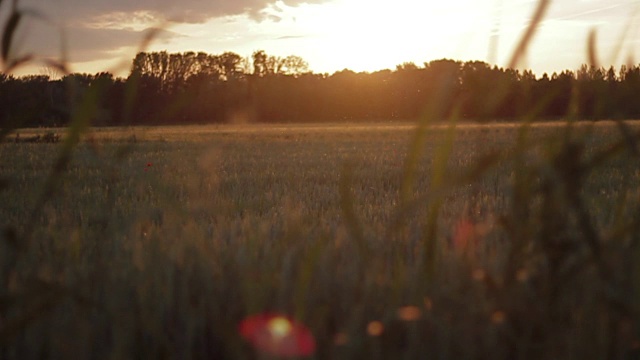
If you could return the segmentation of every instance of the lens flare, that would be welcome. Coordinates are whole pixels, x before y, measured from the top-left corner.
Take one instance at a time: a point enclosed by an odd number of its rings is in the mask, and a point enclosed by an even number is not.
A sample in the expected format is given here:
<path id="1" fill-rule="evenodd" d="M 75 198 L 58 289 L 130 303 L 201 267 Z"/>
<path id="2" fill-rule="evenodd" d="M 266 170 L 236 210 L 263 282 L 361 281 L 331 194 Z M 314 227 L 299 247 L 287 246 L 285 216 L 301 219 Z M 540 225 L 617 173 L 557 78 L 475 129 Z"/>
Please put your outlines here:
<path id="1" fill-rule="evenodd" d="M 267 327 L 271 334 L 275 338 L 283 338 L 287 336 L 291 333 L 292 329 L 291 322 L 287 319 L 283 317 L 276 317 L 269 321 Z"/>
<path id="2" fill-rule="evenodd" d="M 415 321 L 419 319 L 422 315 L 422 310 L 419 308 L 415 306 L 406 306 L 398 309 L 397 313 L 400 320 L 407 321 Z"/>
<path id="3" fill-rule="evenodd" d="M 380 336 L 384 331 L 384 325 L 379 321 L 373 321 L 368 324 L 367 328 L 367 332 L 370 336 L 375 337 Z"/>
<path id="4" fill-rule="evenodd" d="M 505 312 L 501 311 L 495 311 L 491 316 L 490 320 L 491 320 L 492 323 L 498 325 L 503 324 L 506 320 L 507 317 Z"/>
<path id="5" fill-rule="evenodd" d="M 249 341 L 257 350 L 272 355 L 283 357 L 299 357 L 312 355 L 315 351 L 316 345 L 314 337 L 308 329 L 302 324 L 294 321 L 285 315 L 267 313 L 248 317 L 243 320 L 239 325 L 239 331 L 242 337 Z"/>

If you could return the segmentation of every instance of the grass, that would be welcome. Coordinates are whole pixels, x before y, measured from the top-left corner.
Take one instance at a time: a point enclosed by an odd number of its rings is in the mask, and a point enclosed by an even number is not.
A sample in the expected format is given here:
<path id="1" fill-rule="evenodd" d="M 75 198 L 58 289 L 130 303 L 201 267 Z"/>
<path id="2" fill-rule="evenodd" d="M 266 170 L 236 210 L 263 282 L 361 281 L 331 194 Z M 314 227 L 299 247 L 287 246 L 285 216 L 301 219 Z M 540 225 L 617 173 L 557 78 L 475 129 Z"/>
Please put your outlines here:
<path id="1" fill-rule="evenodd" d="M 54 172 L 58 185 L 42 207 L 40 200 L 61 145 L 41 143 L 0 144 L 0 177 L 9 180 L 9 189 L 0 193 L 0 225 L 3 229 L 0 256 L 0 358 L 260 358 L 237 332 L 238 323 L 249 315 L 266 312 L 287 313 L 309 327 L 318 344 L 315 358 L 426 358 L 456 359 L 621 358 L 638 355 L 638 255 L 638 183 L 640 175 L 631 140 L 621 135 L 637 132 L 638 124 L 629 122 L 627 132 L 620 132 L 614 123 L 578 124 L 568 133 L 565 125 L 459 125 L 449 147 L 446 127 L 428 128 L 414 168 L 408 160 L 416 130 L 413 125 L 294 125 L 93 129 L 82 138 L 64 172 Z M 47 130 L 20 130 L 25 136 Z"/>

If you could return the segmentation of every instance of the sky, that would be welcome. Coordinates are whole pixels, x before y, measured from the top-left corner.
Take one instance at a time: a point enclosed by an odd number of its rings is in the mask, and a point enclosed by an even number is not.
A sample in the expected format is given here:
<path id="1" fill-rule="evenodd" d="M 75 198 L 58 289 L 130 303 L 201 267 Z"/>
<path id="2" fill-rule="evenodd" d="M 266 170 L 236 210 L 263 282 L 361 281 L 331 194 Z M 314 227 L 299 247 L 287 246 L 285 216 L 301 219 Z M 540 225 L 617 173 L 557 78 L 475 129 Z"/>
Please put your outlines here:
<path id="1" fill-rule="evenodd" d="M 503 67 L 507 65 L 514 48 L 530 21 L 537 4 L 535 0 L 206 0 L 19 0 L 18 7 L 27 14 L 17 33 L 12 55 L 32 54 L 37 59 L 66 59 L 72 71 L 91 73 L 110 71 L 119 76 L 127 76 L 133 56 L 140 50 L 179 52 L 198 50 L 217 55 L 230 50 L 248 58 L 255 50 L 265 50 L 267 54 L 279 56 L 298 55 L 308 62 L 311 70 L 317 73 L 331 73 L 344 69 L 370 72 L 382 69 L 395 69 L 396 65 L 406 62 L 422 63 L 439 59 L 480 60 Z M 517 67 L 532 70 L 538 75 L 576 69 L 586 61 L 589 31 L 596 30 L 596 46 L 599 64 L 606 67 L 640 63 L 640 0 L 552 0 L 525 58 Z M 17 73 L 53 74 L 40 61 L 19 69 Z M 1 1 L 0 20 L 4 25 L 11 5 L 10 1 Z M 161 29 L 143 49 L 144 39 L 154 27 Z"/>

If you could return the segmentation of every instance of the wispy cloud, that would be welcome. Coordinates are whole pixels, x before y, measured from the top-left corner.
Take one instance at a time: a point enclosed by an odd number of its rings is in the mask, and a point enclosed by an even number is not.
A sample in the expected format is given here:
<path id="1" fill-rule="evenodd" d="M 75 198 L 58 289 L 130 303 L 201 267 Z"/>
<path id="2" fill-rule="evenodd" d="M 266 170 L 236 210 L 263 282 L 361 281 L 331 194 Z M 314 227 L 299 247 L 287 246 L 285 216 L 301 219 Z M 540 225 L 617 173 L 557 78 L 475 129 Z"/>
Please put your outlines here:
<path id="1" fill-rule="evenodd" d="M 284 35 L 286 36 L 281 36 L 276 38 L 276 40 L 280 40 L 297 39 L 306 38 L 310 36 L 306 35 Z"/>
<path id="2" fill-rule="evenodd" d="M 171 0 L 83 0 L 24 0 L 20 2 L 24 8 L 31 8 L 53 17 L 57 21 L 72 22 L 81 20 L 85 21 L 111 14 L 126 13 L 146 13 L 158 20 L 166 20 L 184 23 L 201 23 L 212 18 L 224 16 L 243 14 L 249 14 L 257 20 L 269 16 L 277 15 L 280 8 L 296 6 L 302 3 L 320 3 L 328 0 L 216 0 L 183 0 L 179 1 Z"/>
<path id="3" fill-rule="evenodd" d="M 558 2 L 553 4 L 549 15 L 549 19 L 560 21 L 567 20 L 578 20 L 592 22 L 602 22 L 613 21 L 617 22 L 626 17 L 631 16 L 640 9 L 640 1 L 603 0 L 593 0 L 589 1 Z"/>
<path id="4" fill-rule="evenodd" d="M 321 3 L 329 0 L 130 0 L 20 0 L 18 4 L 20 9 L 39 16 L 27 16 L 19 27 L 20 45 L 16 52 L 33 54 L 40 58 L 60 58 L 64 54 L 65 58 L 72 62 L 84 62 L 105 59 L 117 52 L 124 54 L 123 49 L 128 48 L 134 51 L 144 38 L 149 30 L 156 27 L 164 29 L 155 37 L 154 44 L 165 43 L 171 39 L 186 38 L 194 34 L 171 30 L 182 25 L 205 26 L 213 19 L 241 17 L 256 24 L 281 20 L 288 9 L 304 3 Z M 6 18 L 8 6 L 5 2 L 0 2 L 0 21 Z"/>

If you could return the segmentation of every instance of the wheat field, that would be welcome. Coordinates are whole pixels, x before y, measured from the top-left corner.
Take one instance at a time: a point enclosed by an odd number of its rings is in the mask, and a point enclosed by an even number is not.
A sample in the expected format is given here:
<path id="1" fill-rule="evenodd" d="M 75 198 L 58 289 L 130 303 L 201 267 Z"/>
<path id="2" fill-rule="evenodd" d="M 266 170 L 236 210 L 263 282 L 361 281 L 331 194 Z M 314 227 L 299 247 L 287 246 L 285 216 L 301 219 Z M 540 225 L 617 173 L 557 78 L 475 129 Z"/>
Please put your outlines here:
<path id="1" fill-rule="evenodd" d="M 421 127 L 412 124 L 246 125 L 143 128 L 96 128 L 85 134 L 64 166 L 58 161 L 63 144 L 13 142 L 11 135 L 0 147 L 0 177 L 7 186 L 0 194 L 0 225 L 3 230 L 0 253 L 0 358 L 262 358 L 238 333 L 238 324 L 249 315 L 270 312 L 286 314 L 308 326 L 317 344 L 314 358 L 591 359 L 637 357 L 640 269 L 637 265 L 640 228 L 638 210 L 640 171 L 635 140 L 637 123 L 594 123 L 498 124 Z M 18 129 L 21 139 L 57 129 Z"/>

